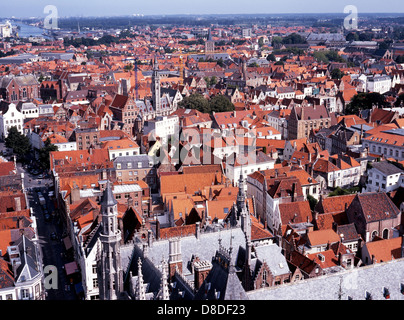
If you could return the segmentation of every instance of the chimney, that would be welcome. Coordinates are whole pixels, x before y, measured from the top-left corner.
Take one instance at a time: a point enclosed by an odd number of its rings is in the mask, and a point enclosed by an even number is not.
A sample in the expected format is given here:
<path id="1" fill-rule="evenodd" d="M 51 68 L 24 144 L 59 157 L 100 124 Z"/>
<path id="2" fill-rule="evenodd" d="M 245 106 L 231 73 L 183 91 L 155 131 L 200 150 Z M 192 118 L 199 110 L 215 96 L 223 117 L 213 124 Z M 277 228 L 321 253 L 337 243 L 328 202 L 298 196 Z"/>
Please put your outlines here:
<path id="1" fill-rule="evenodd" d="M 158 217 L 156 220 L 156 238 L 157 240 L 160 239 L 160 223 Z"/>
<path id="2" fill-rule="evenodd" d="M 200 239 L 200 230 L 201 232 L 200 227 L 200 222 L 196 222 L 195 224 L 196 226 L 195 235 L 196 239 Z"/>
<path id="3" fill-rule="evenodd" d="M 16 197 L 18 198 L 14 198 L 15 207 L 15 211 L 21 211 L 21 201 L 20 197 Z"/>
<path id="4" fill-rule="evenodd" d="M 152 236 L 152 232 L 149 228 L 148 233 L 148 246 L 151 247 L 152 245 L 152 239 L 153 241 Z"/>
<path id="5" fill-rule="evenodd" d="M 297 197 L 296 183 L 295 181 L 292 185 L 292 202 L 295 202 Z"/>
<path id="6" fill-rule="evenodd" d="M 204 261 L 195 261 L 194 264 L 194 286 L 197 291 L 201 286 L 212 268 L 212 263 L 206 260 Z"/>

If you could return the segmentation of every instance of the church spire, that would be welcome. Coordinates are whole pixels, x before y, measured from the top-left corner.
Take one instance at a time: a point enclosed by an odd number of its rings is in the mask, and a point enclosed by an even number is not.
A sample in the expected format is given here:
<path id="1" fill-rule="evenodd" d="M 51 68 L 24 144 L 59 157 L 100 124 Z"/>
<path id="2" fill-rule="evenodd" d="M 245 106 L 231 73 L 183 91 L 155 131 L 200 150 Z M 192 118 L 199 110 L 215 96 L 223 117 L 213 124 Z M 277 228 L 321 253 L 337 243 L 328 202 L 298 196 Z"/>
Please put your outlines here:
<path id="1" fill-rule="evenodd" d="M 169 300 L 169 291 L 168 284 L 167 267 L 168 269 L 167 263 L 165 259 L 163 259 L 162 262 L 162 273 L 160 289 L 159 295 L 159 299 L 162 300 Z"/>
<path id="2" fill-rule="evenodd" d="M 156 113 L 156 115 L 161 115 L 161 100 L 160 102 L 161 96 L 160 79 L 159 70 L 159 66 L 158 64 L 157 53 L 154 58 L 151 87 L 152 95 L 152 101 L 154 109 Z"/>
<path id="3" fill-rule="evenodd" d="M 138 259 L 138 278 L 136 292 L 135 299 L 138 300 L 146 300 L 146 294 L 143 277 L 142 270 L 142 264 L 140 256 Z"/>
<path id="4" fill-rule="evenodd" d="M 240 178 L 239 176 L 238 186 L 237 203 L 237 207 L 239 214 L 242 210 L 243 206 L 245 206 L 246 197 L 245 192 L 245 185 L 243 173 L 243 168 L 241 166 Z"/>
<path id="5" fill-rule="evenodd" d="M 106 188 L 104 191 L 101 203 L 101 230 L 100 234 L 101 248 L 101 258 L 99 262 L 99 275 L 100 291 L 99 295 L 101 300 L 114 300 L 118 298 L 123 289 L 123 274 L 121 266 L 120 247 L 121 233 L 118 227 L 117 217 L 118 213 L 117 206 L 117 202 L 113 195 L 111 184 L 108 182 Z"/>

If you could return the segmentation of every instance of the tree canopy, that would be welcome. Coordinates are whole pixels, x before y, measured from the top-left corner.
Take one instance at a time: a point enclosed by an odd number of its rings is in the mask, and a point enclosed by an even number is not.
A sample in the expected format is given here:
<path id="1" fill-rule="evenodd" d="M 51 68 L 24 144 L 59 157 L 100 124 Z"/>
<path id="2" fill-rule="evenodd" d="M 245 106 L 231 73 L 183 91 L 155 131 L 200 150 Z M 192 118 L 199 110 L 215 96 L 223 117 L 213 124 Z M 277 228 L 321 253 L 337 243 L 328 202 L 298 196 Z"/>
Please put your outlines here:
<path id="1" fill-rule="evenodd" d="M 48 170 L 50 169 L 50 157 L 49 159 L 50 152 L 54 151 L 58 151 L 58 147 L 56 145 L 52 144 L 49 138 L 48 137 L 44 144 L 44 148 L 43 146 L 39 151 L 39 167 L 40 165 L 41 169 Z"/>
<path id="2" fill-rule="evenodd" d="M 384 96 L 376 92 L 372 92 L 370 93 L 359 93 L 353 97 L 352 98 L 350 103 L 346 106 L 345 113 L 348 114 L 356 114 L 362 110 L 371 109 L 374 105 L 380 108 L 387 106 L 387 104 Z"/>
<path id="3" fill-rule="evenodd" d="M 29 153 L 31 149 L 31 145 L 28 137 L 27 137 L 20 133 L 16 127 L 12 126 L 9 130 L 7 138 L 5 138 L 5 146 L 8 148 L 12 148 L 14 153 L 17 157 L 17 159 L 21 160 L 22 159 Z"/>
<path id="4" fill-rule="evenodd" d="M 313 55 L 315 59 L 321 62 L 327 63 L 328 64 L 330 62 L 346 62 L 346 60 L 341 57 L 336 50 L 330 50 L 328 51 L 316 51 Z"/>
<path id="5" fill-rule="evenodd" d="M 332 70 L 330 74 L 332 79 L 340 80 L 344 75 L 344 73 L 338 68 L 336 68 Z"/>
<path id="6" fill-rule="evenodd" d="M 194 93 L 189 96 L 184 98 L 179 104 L 179 107 L 189 109 L 195 109 L 203 113 L 221 112 L 230 111 L 234 110 L 234 106 L 229 99 L 222 95 L 217 95 L 213 97 L 209 100 L 205 99 L 200 93 Z"/>

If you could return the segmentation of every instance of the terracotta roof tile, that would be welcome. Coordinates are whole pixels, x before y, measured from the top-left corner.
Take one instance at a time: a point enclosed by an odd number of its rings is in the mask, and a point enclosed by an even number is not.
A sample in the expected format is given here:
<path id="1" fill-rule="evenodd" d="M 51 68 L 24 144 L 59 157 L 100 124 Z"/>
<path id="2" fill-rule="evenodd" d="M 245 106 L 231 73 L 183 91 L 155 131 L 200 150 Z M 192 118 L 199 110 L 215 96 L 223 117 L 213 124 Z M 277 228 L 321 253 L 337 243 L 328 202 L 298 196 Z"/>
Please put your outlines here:
<path id="1" fill-rule="evenodd" d="M 364 245 L 366 246 L 370 256 L 374 255 L 376 262 L 383 262 L 390 261 L 393 259 L 397 259 L 402 258 L 401 251 L 402 237 L 395 237 L 397 238 L 386 239 L 368 242 Z"/>
<path id="2" fill-rule="evenodd" d="M 319 230 L 313 231 L 308 233 L 308 239 L 311 246 L 323 245 L 324 244 L 337 242 L 341 240 L 339 236 L 334 230 L 330 229 L 325 229 L 323 230 Z"/>

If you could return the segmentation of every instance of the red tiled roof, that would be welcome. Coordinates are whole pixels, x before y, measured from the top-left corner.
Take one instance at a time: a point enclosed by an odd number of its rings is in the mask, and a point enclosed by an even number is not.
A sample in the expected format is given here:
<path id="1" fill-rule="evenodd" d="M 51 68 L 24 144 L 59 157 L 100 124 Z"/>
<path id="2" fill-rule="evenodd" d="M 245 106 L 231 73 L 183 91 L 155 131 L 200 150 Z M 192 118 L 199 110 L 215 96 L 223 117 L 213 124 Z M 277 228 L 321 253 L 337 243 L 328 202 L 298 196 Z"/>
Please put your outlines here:
<path id="1" fill-rule="evenodd" d="M 342 212 L 346 210 L 352 202 L 354 199 L 356 195 L 354 194 L 350 194 L 352 195 L 346 195 L 329 197 L 320 199 L 318 203 L 315 208 L 319 213 L 323 213 Z"/>
<path id="2" fill-rule="evenodd" d="M 369 242 L 365 244 L 371 258 L 373 254 L 377 262 L 383 262 L 390 261 L 393 259 L 397 259 L 402 258 L 401 249 L 402 241 L 402 237 L 395 237 L 397 238 L 386 239 Z"/>

